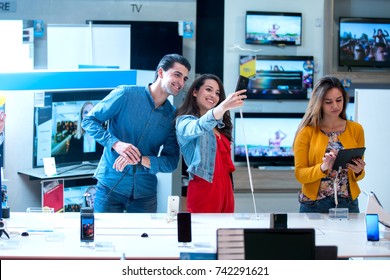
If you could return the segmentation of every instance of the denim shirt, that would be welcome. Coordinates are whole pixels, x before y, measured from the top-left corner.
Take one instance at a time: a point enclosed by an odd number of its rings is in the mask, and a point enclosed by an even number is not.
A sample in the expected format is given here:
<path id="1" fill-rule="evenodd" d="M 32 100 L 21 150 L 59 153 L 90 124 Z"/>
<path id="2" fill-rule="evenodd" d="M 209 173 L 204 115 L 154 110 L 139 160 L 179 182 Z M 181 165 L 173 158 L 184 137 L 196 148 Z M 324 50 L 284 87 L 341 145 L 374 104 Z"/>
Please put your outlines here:
<path id="1" fill-rule="evenodd" d="M 216 120 L 213 114 L 213 110 L 209 110 L 206 114 L 199 118 L 192 115 L 187 115 L 179 116 L 176 121 L 176 134 L 184 160 L 188 167 L 187 171 L 189 174 L 189 180 L 193 179 L 194 175 L 198 176 L 209 182 L 212 182 L 214 173 L 217 145 L 215 136 L 213 131 L 214 127 L 223 128 L 224 126 L 222 120 Z"/>
<path id="2" fill-rule="evenodd" d="M 127 196 L 133 194 L 135 198 L 155 196 L 157 192 L 157 180 L 156 173 L 161 172 L 169 173 L 177 168 L 180 153 L 174 128 L 175 109 L 168 100 L 157 109 L 147 86 L 118 86 L 105 98 L 95 106 L 82 122 L 82 128 L 98 142 L 105 147 L 100 161 L 94 176 L 100 183 L 120 194 Z M 112 147 L 118 140 L 135 145 L 143 156 L 148 156 L 150 160 L 150 169 L 140 165 L 132 166 L 128 165 L 123 172 L 116 171 L 113 166 L 118 154 Z M 109 120 L 107 130 L 101 125 Z"/>

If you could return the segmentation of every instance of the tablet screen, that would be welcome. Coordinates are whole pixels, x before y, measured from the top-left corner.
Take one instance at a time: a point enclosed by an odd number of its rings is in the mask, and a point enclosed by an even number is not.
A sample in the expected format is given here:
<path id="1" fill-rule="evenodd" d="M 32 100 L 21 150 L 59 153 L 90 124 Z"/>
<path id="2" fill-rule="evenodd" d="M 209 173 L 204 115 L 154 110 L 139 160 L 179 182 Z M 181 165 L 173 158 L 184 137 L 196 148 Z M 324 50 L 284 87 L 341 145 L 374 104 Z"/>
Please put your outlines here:
<path id="1" fill-rule="evenodd" d="M 355 148 L 339 150 L 335 161 L 332 169 L 337 171 L 340 167 L 345 170 L 347 162 L 348 163 L 352 163 L 352 160 L 356 158 L 362 158 L 365 150 L 366 148 L 364 147 L 360 147 L 362 148 Z"/>

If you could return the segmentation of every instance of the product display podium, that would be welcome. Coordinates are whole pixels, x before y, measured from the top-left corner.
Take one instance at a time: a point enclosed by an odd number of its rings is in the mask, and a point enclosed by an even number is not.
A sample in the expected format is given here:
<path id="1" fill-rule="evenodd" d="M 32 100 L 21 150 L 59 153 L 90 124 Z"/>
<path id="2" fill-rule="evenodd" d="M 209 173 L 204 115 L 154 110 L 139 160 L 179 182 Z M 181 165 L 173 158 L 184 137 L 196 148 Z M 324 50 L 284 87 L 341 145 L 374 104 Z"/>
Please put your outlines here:
<path id="1" fill-rule="evenodd" d="M 165 214 L 121 214 L 95 213 L 95 246 L 80 246 L 80 213 L 35 213 L 33 218 L 30 213 L 12 212 L 11 217 L 7 222 L 7 229 L 10 235 L 10 239 L 0 238 L 0 259 L 122 259 L 179 259 L 182 252 L 205 253 L 216 253 L 217 228 L 268 228 L 270 224 L 270 213 L 260 213 L 254 219 L 252 214 L 192 214 L 192 241 L 187 248 L 179 245 L 177 234 L 177 224 L 176 220 L 168 222 Z M 325 214 L 311 215 L 307 214 L 291 213 L 288 217 L 288 228 L 315 228 L 315 246 L 338 246 L 338 258 L 390 258 L 390 231 L 380 226 L 380 242 L 367 242 L 364 218 L 365 214 L 350 214 L 349 219 L 341 220 L 332 220 Z"/>
<path id="2" fill-rule="evenodd" d="M 58 196 L 57 200 L 62 201 L 64 200 L 63 197 L 64 188 L 77 186 L 84 185 L 96 185 L 96 180 L 92 178 L 96 168 L 96 165 L 85 164 L 87 165 L 79 165 L 57 168 L 57 175 L 46 176 L 43 168 L 36 168 L 18 171 L 18 174 L 28 176 L 30 180 L 39 180 L 41 185 L 41 206 L 44 207 L 46 202 L 45 199 L 51 201 L 57 198 L 48 198 L 45 194 L 45 190 L 48 186 L 53 185 L 60 185 L 61 187 L 56 190 L 57 194 L 52 194 Z M 63 202 L 62 205 L 55 206 L 54 204 L 49 206 L 56 208 L 55 211 L 64 207 Z M 61 195 L 57 193 L 61 191 Z M 56 204 L 61 204 L 60 202 Z"/>

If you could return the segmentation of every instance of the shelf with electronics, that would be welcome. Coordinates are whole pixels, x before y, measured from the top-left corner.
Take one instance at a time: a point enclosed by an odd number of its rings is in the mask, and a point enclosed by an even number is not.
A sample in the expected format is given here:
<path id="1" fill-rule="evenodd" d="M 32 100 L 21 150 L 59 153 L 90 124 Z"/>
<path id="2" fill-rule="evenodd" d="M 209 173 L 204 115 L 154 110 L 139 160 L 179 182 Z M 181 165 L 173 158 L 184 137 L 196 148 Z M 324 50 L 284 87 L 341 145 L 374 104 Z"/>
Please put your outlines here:
<path id="1" fill-rule="evenodd" d="M 37 180 L 40 182 L 41 190 L 41 206 L 46 207 L 53 208 L 55 212 L 79 212 L 82 207 L 93 206 L 93 200 L 95 192 L 96 179 L 92 178 L 97 165 L 82 164 L 63 167 L 57 169 L 57 174 L 49 175 L 49 176 L 45 174 L 44 168 L 36 168 L 23 170 L 19 170 L 18 174 L 28 176 L 30 180 Z"/>

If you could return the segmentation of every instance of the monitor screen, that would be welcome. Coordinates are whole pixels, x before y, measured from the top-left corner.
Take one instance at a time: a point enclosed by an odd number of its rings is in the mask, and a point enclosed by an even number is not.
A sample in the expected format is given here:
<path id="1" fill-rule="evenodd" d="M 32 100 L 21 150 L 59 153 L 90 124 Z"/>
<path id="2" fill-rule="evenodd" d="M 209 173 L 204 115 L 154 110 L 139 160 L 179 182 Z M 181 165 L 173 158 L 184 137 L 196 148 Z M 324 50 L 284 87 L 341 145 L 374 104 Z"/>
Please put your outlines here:
<path id="1" fill-rule="evenodd" d="M 35 97 L 34 118 L 33 168 L 43 166 L 43 158 L 47 158 L 54 157 L 56 165 L 59 166 L 78 164 L 85 162 L 97 162 L 100 158 L 104 148 L 81 129 L 80 123 L 83 115 L 88 113 L 97 103 L 110 93 L 112 89 L 86 89 L 84 90 L 48 91 L 36 93 Z"/>
<path id="2" fill-rule="evenodd" d="M 283 229 L 277 229 L 264 228 L 260 229 L 244 229 L 245 259 L 248 260 L 315 260 L 315 230 L 310 228 L 304 229 L 293 228 Z"/>
<path id="3" fill-rule="evenodd" d="M 246 13 L 246 28 L 245 32 L 247 44 L 268 45 L 276 45 L 283 46 L 288 45 L 297 46 L 301 46 L 302 22 L 302 13 L 270 12 L 248 11 Z"/>
<path id="4" fill-rule="evenodd" d="M 66 178 L 66 186 L 63 191 L 64 201 L 64 212 L 81 212 L 81 208 L 88 207 L 94 208 L 94 201 L 96 192 L 96 188 L 97 180 L 94 178 L 79 178 L 81 177 L 73 178 Z M 69 167 L 64 169 L 69 170 Z"/>
<path id="5" fill-rule="evenodd" d="M 313 87 L 314 69 L 314 60 L 312 56 L 272 56 L 259 55 L 255 56 L 240 56 L 240 75 L 250 78 L 247 91 L 247 95 L 249 99 L 296 99 L 303 100 L 308 99 Z"/>
<path id="6" fill-rule="evenodd" d="M 390 18 L 386 19 L 376 18 L 339 18 L 339 50 L 338 54 L 339 66 L 373 67 L 390 67 L 389 47 L 390 41 Z"/>
<path id="7" fill-rule="evenodd" d="M 241 118 L 240 113 L 236 112 L 234 120 L 234 162 L 246 162 L 246 153 L 245 144 L 247 148 L 250 164 L 256 166 L 294 166 L 293 143 L 296 131 L 304 113 L 243 113 L 243 118 Z"/>

